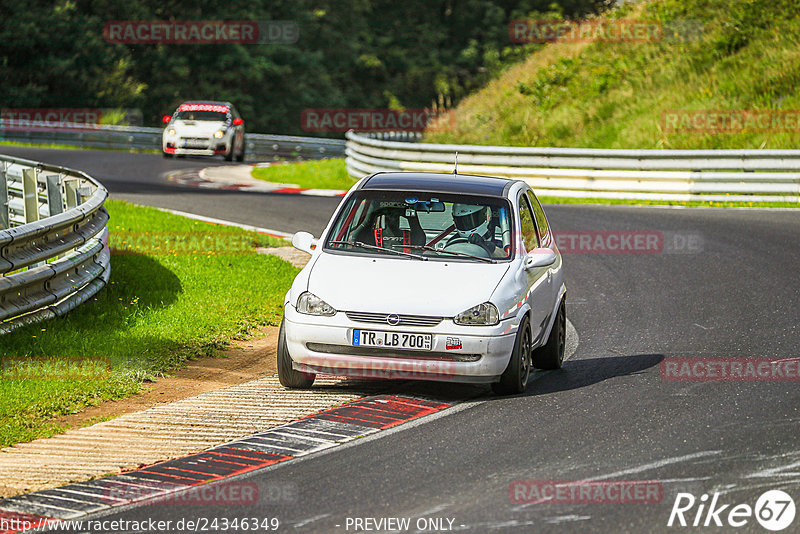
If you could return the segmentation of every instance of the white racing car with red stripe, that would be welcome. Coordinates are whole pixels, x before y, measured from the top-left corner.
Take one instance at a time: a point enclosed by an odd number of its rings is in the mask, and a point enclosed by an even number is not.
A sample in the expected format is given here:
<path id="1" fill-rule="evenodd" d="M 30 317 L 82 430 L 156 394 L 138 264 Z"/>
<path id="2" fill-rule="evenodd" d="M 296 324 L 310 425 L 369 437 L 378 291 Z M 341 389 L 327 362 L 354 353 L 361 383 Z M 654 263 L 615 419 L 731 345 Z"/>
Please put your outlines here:
<path id="1" fill-rule="evenodd" d="M 294 235 L 292 245 L 313 255 L 286 295 L 278 348 L 278 376 L 284 387 L 309 388 L 317 374 L 359 377 L 417 379 L 491 384 L 497 394 L 524 392 L 532 368 L 555 369 L 562 365 L 566 336 L 566 296 L 561 256 L 541 205 L 527 183 L 498 178 L 447 174 L 388 172 L 364 177 L 347 193 L 314 249 L 312 235 L 304 232 Z"/>
<path id="2" fill-rule="evenodd" d="M 244 127 L 243 120 L 233 105 L 228 102 L 202 101 L 192 101 L 181 104 L 172 115 L 163 116 L 163 121 L 166 125 L 162 135 L 162 147 L 164 157 L 191 155 L 211 156 L 222 155 L 229 162 L 235 157 L 237 161 L 243 161 L 245 156 Z"/>

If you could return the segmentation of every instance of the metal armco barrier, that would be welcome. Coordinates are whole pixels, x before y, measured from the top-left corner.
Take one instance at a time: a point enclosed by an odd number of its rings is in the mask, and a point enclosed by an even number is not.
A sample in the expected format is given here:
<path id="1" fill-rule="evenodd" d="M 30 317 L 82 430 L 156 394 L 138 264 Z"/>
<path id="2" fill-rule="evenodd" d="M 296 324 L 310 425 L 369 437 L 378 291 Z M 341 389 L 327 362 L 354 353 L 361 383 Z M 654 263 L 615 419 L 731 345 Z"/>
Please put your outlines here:
<path id="1" fill-rule="evenodd" d="M 22 325 L 63 315 L 91 297 L 107 283 L 110 275 L 110 252 L 108 247 L 107 212 L 103 206 L 108 194 L 103 186 L 85 173 L 51 165 L 0 155 L 0 334 L 7 333 Z"/>
<path id="2" fill-rule="evenodd" d="M 121 150 L 143 149 L 162 150 L 162 129 L 160 128 L 61 123 L 56 124 L 32 121 L 21 125 L 17 124 L 0 126 L 0 139 L 17 142 L 61 144 L 97 148 L 123 149 Z M 246 160 L 263 161 L 273 159 L 316 159 L 344 157 L 345 141 L 340 139 L 316 138 L 246 133 L 245 137 L 246 149 Z"/>
<path id="3" fill-rule="evenodd" d="M 642 200 L 774 201 L 800 202 L 800 150 L 641 150 L 510 147 L 413 143 L 413 137 L 397 135 L 397 141 L 383 133 L 380 138 L 347 132 L 346 162 L 348 173 L 356 179 L 378 171 L 452 172 L 456 151 L 458 155 L 458 173 L 488 175 L 525 180 L 539 195 L 565 197 L 638 199 Z"/>

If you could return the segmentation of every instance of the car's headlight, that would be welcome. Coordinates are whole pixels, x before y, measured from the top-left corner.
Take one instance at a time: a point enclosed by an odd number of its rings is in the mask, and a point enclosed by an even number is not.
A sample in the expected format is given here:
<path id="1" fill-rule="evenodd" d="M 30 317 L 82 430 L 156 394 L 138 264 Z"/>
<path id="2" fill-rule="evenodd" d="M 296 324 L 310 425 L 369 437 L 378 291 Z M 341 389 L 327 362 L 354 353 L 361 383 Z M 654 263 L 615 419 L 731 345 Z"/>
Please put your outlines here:
<path id="1" fill-rule="evenodd" d="M 168 135 L 173 136 L 176 134 L 176 130 L 174 129 L 169 129 L 168 131 Z"/>
<path id="2" fill-rule="evenodd" d="M 296 308 L 298 312 L 309 315 L 328 316 L 336 315 L 336 310 L 324 301 L 312 293 L 307 291 L 302 293 L 298 299 Z"/>
<path id="3" fill-rule="evenodd" d="M 473 307 L 457 315 L 454 319 L 455 324 L 470 326 L 475 325 L 487 326 L 499 324 L 499 314 L 497 308 L 492 304 L 488 302 Z"/>
<path id="4" fill-rule="evenodd" d="M 214 137 L 218 139 L 223 137 L 225 132 L 221 130 L 219 130 L 214 133 Z"/>

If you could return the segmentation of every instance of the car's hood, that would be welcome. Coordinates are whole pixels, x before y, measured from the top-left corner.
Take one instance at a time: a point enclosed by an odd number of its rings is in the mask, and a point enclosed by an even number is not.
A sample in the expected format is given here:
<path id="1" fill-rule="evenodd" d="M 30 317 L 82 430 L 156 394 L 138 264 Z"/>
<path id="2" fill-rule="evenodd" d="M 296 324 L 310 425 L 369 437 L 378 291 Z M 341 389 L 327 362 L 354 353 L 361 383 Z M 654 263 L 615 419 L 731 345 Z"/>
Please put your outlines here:
<path id="1" fill-rule="evenodd" d="M 508 263 L 422 261 L 402 258 L 383 258 L 333 254 L 323 252 L 312 266 L 307 289 L 338 310 L 452 317 L 475 305 L 488 301 L 497 285 L 509 268 Z"/>
<path id="2" fill-rule="evenodd" d="M 174 128 L 179 135 L 197 135 L 208 136 L 219 130 L 226 130 L 226 123 L 222 121 L 193 121 L 175 120 L 169 127 Z"/>

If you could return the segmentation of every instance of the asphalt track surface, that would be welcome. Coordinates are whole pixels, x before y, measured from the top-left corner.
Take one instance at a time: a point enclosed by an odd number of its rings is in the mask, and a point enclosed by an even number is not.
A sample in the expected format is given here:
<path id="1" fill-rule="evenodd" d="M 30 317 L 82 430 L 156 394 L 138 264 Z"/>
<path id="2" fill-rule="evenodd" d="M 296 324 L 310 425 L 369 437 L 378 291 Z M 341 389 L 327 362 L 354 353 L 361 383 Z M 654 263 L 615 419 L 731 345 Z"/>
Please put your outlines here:
<path id="1" fill-rule="evenodd" d="M 485 394 L 435 416 L 338 447 L 243 476 L 239 481 L 258 483 L 261 497 L 256 505 L 213 506 L 141 505 L 108 513 L 102 519 L 173 520 L 184 518 L 279 518 L 282 532 L 356 532 L 354 518 L 410 518 L 413 532 L 418 518 L 452 518 L 452 530 L 463 532 L 727 532 L 733 528 L 666 527 L 677 492 L 720 494 L 719 503 L 732 505 L 719 516 L 724 523 L 733 504 L 754 505 L 764 490 L 783 489 L 800 505 L 800 389 L 797 381 L 668 381 L 661 377 L 660 364 L 665 358 L 797 358 L 800 309 L 800 211 L 682 209 L 576 206 L 546 206 L 552 227 L 559 230 L 614 230 L 675 232 L 702 235 L 702 249 L 685 254 L 570 254 L 565 256 L 569 317 L 581 338 L 577 350 L 561 371 L 540 373 L 524 395 L 502 398 Z M 338 199 L 204 191 L 178 187 L 162 179 L 169 170 L 207 166 L 208 160 L 165 160 L 158 156 L 91 151 L 67 151 L 2 147 L 1 152 L 86 170 L 105 184 L 116 198 L 286 231 L 307 230 L 319 235 Z M 551 503 L 528 504 L 511 502 L 508 488 L 517 480 L 556 481 L 657 481 L 664 487 L 661 502 L 651 504 Z M 767 532 L 752 516 L 736 532 Z M 442 384 L 447 396 L 471 395 L 475 390 Z M 690 526 L 698 509 L 697 504 L 685 514 Z M 785 532 L 798 532 L 799 516 Z"/>

